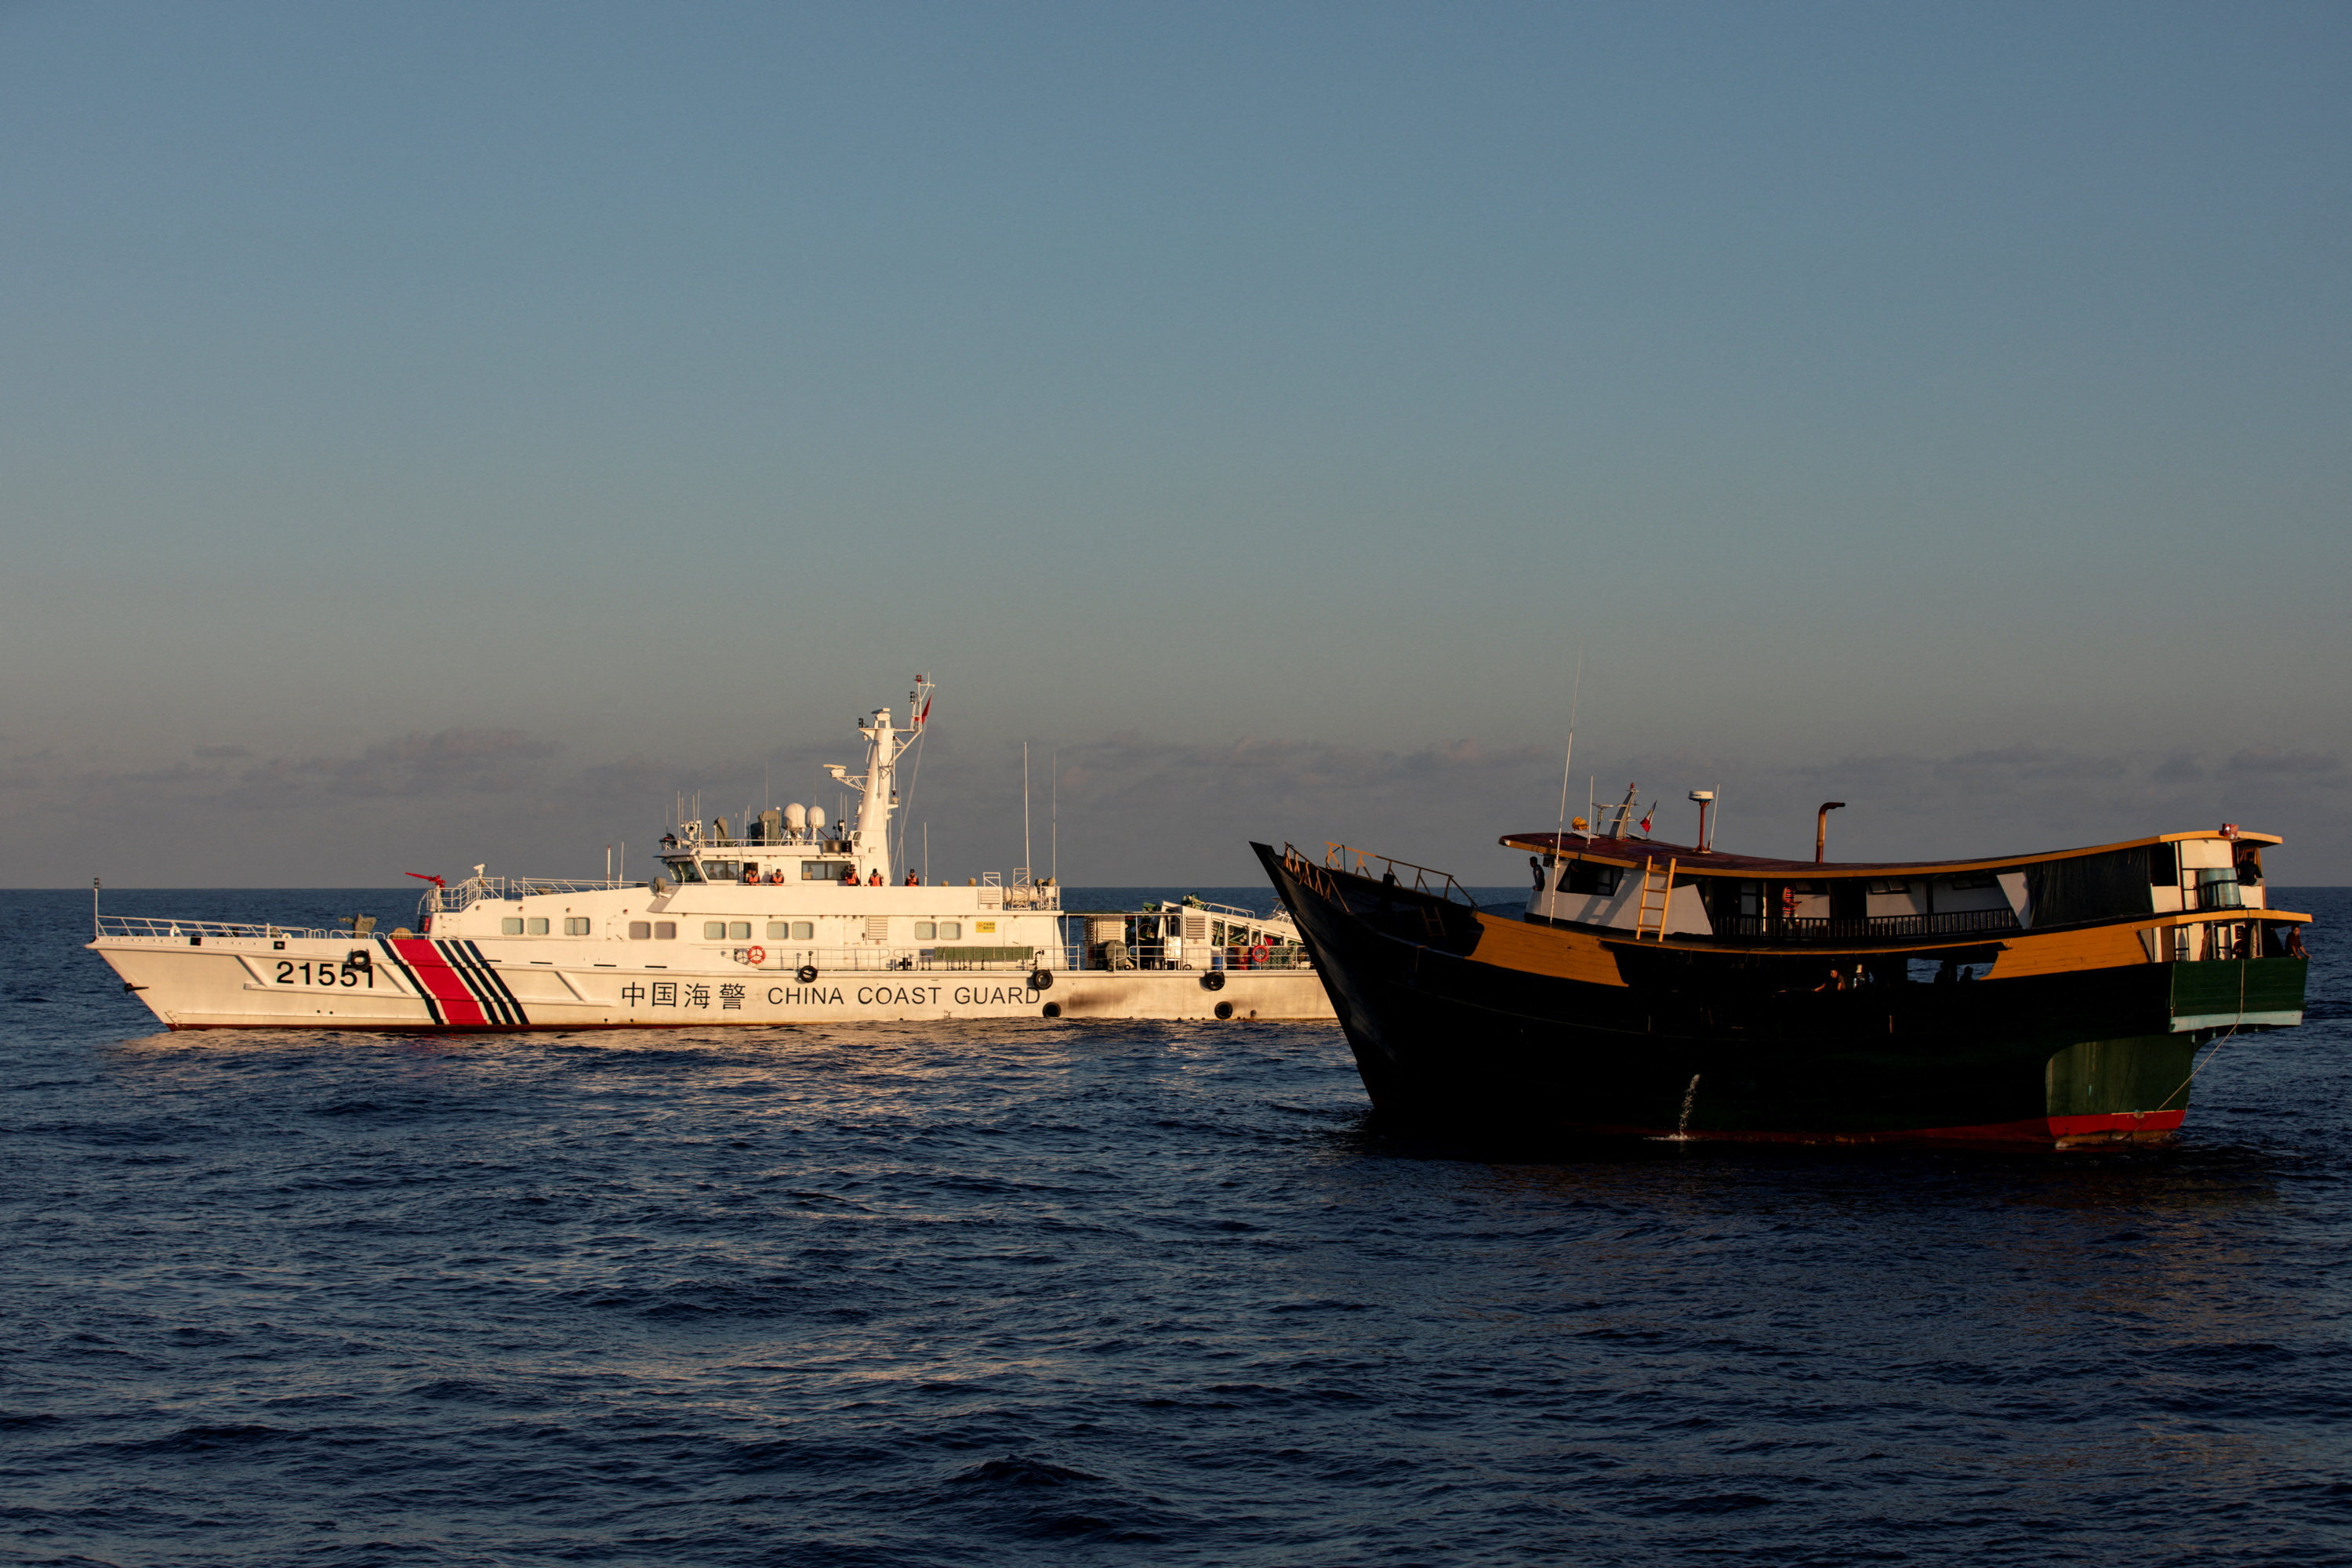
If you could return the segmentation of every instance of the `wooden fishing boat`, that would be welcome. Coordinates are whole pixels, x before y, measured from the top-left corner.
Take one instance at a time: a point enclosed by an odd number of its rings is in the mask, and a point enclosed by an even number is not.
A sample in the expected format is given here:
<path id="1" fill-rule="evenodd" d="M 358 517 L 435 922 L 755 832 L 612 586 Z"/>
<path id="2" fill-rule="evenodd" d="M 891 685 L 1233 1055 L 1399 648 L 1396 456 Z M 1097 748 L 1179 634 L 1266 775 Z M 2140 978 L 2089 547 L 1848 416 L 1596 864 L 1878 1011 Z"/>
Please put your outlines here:
<path id="1" fill-rule="evenodd" d="M 2202 1049 L 2224 1038 L 2301 1023 L 2306 967 L 2300 929 L 2310 917 L 2268 908 L 2260 857 L 2278 837 L 2226 827 L 2037 854 L 1907 863 L 1821 863 L 1738 856 L 1695 847 L 1626 836 L 1622 811 L 1615 830 L 1508 834 L 1500 843 L 1528 853 L 1535 884 L 1524 910 L 1476 906 L 1450 875 L 1333 844 L 1320 856 L 1254 845 L 1314 959 L 1377 1109 L 1405 1119 L 1652 1137 L 1814 1142 L 1923 1142 L 2068 1147 L 2168 1140 L 2180 1128 Z"/>

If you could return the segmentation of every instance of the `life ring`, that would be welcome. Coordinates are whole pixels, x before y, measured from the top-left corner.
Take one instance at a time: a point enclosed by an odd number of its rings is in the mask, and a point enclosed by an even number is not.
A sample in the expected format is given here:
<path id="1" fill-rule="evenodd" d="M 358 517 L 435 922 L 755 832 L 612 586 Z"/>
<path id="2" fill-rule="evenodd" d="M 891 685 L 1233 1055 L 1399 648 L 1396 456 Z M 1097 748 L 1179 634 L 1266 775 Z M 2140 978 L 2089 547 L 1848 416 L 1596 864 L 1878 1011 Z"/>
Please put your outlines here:
<path id="1" fill-rule="evenodd" d="M 1250 948 L 1250 966 L 1255 968 L 1268 967 L 1270 963 L 1271 944 L 1260 943 Z"/>
<path id="2" fill-rule="evenodd" d="M 818 971 L 815 965 L 803 963 L 796 972 L 796 978 L 798 982 L 804 984 L 814 983 L 818 977 Z"/>
<path id="3" fill-rule="evenodd" d="M 766 956 L 763 946 L 753 946 L 745 951 L 745 961 L 752 966 L 758 966 L 763 963 Z"/>
<path id="4" fill-rule="evenodd" d="M 1226 983 L 1226 977 L 1222 970 L 1210 970 L 1202 974 L 1200 983 L 1204 989 L 1211 991 L 1222 990 Z"/>
<path id="5" fill-rule="evenodd" d="M 1051 972 L 1043 968 L 1033 971 L 1029 977 L 1029 988 L 1034 991 L 1043 991 L 1050 989 L 1054 983 L 1054 977 Z"/>

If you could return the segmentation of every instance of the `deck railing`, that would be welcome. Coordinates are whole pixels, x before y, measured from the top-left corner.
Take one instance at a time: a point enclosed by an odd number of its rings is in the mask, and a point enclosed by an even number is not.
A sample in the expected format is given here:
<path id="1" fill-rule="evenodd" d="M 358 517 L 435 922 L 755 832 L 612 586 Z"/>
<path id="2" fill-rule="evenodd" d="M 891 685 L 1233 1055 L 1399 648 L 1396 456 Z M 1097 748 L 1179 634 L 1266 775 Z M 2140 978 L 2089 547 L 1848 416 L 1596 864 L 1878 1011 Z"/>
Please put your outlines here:
<path id="1" fill-rule="evenodd" d="M 420 913 L 440 912 L 457 913 L 481 901 L 521 899 L 528 896 L 545 896 L 643 888 L 648 884 L 637 879 L 575 879 L 551 878 L 511 878 L 485 876 L 470 878 L 448 886 L 427 888 L 420 902 Z"/>
<path id="2" fill-rule="evenodd" d="M 1107 963 L 1099 943 L 1045 945 L 1026 949 L 1027 956 L 979 959 L 935 956 L 939 949 L 895 947 L 878 944 L 825 947 L 775 945 L 762 946 L 761 962 L 753 964 L 749 945 L 705 952 L 762 973 L 793 973 L 804 966 L 814 966 L 821 976 L 827 973 L 945 973 L 986 971 L 1025 973 L 1040 967 L 1061 973 L 1162 971 L 1308 971 L 1313 967 L 1305 946 L 1294 944 L 1260 949 L 1187 942 L 1173 964 L 1156 952 L 1129 951 L 1126 963 Z"/>
<path id="3" fill-rule="evenodd" d="M 1460 902 L 1475 910 L 1477 903 L 1451 874 L 1333 841 L 1325 841 L 1324 868 L 1361 878 L 1392 883 L 1416 892 Z M 1285 844 L 1285 858 L 1299 861 L 1305 859 L 1292 846 Z M 1412 873 L 1409 884 L 1400 872 Z M 1372 869 L 1375 864 L 1383 868 L 1377 873 Z"/>
<path id="4" fill-rule="evenodd" d="M 155 919 L 101 913 L 97 920 L 97 933 L 101 937 L 259 940 L 319 939 L 363 942 L 373 940 L 371 933 L 355 934 L 352 928 L 307 928 L 267 923 L 218 921 L 184 919 Z M 389 931 L 373 934 L 391 935 Z"/>
<path id="5" fill-rule="evenodd" d="M 2021 929 L 2013 911 L 2004 909 L 1871 917 L 1716 916 L 1711 921 L 1716 936 L 1800 943 L 1886 940 L 1999 932 Z"/>

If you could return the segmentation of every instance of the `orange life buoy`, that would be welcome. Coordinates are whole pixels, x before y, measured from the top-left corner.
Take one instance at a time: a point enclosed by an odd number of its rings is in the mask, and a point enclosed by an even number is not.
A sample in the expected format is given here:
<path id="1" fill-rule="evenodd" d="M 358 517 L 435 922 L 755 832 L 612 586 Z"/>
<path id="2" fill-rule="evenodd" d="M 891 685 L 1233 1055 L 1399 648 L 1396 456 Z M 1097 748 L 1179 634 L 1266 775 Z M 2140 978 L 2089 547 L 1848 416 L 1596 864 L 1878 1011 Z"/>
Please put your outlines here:
<path id="1" fill-rule="evenodd" d="M 763 947 L 754 946 L 746 951 L 745 957 L 747 962 L 753 966 L 757 966 L 764 963 L 766 955 Z"/>

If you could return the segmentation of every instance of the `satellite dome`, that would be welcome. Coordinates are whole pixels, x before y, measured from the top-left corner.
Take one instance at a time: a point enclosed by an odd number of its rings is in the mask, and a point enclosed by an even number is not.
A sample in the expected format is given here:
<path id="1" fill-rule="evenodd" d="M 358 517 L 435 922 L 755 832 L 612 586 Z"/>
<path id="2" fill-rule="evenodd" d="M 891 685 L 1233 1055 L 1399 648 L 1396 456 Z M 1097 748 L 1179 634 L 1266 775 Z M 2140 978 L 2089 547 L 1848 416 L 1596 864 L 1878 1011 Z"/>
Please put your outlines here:
<path id="1" fill-rule="evenodd" d="M 806 818 L 808 827 L 813 831 L 822 831 L 826 825 L 827 819 L 826 814 L 822 806 L 812 806 L 808 808 Z"/>

